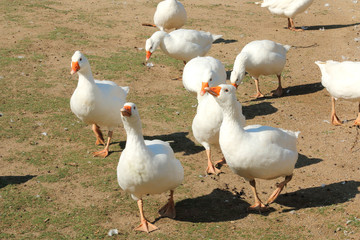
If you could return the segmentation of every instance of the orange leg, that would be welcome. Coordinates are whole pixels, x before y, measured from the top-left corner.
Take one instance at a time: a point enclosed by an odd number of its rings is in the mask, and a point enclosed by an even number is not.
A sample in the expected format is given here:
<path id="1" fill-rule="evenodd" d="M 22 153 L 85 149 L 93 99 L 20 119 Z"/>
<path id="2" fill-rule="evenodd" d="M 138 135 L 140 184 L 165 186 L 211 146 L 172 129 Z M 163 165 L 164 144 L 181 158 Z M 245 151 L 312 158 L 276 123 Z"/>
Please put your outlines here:
<path id="1" fill-rule="evenodd" d="M 278 184 L 276 189 L 275 190 L 271 195 L 268 200 L 266 204 L 270 204 L 276 200 L 276 199 L 279 195 L 288 182 L 292 179 L 292 175 L 288 175 L 290 176 L 286 176 L 284 181 Z"/>
<path id="2" fill-rule="evenodd" d="M 206 174 L 212 174 L 219 175 L 221 171 L 219 169 L 215 168 L 211 161 L 211 153 L 210 149 L 206 149 L 206 152 L 208 160 L 208 165 L 206 170 Z"/>
<path id="3" fill-rule="evenodd" d="M 100 127 L 95 124 L 93 124 L 92 127 L 92 129 L 96 137 L 96 139 L 97 139 L 95 144 L 98 145 L 105 145 L 103 135 L 100 129 Z"/>
<path id="4" fill-rule="evenodd" d="M 332 101 L 332 106 L 331 117 L 331 121 L 333 125 L 337 126 L 342 125 L 342 123 L 339 119 L 336 114 L 335 107 L 335 98 L 333 97 L 331 97 Z"/>
<path id="5" fill-rule="evenodd" d="M 216 162 L 215 163 L 215 167 L 219 169 L 224 165 L 228 164 L 226 163 L 226 159 L 223 157 L 222 159 Z"/>
<path id="6" fill-rule="evenodd" d="M 137 201 L 140 212 L 140 214 L 141 222 L 139 226 L 135 228 L 135 230 L 147 232 L 148 233 L 157 230 L 158 228 L 154 225 L 148 222 L 145 217 L 143 211 L 143 203 L 142 199 L 140 199 Z"/>
<path id="7" fill-rule="evenodd" d="M 357 119 L 355 120 L 354 125 L 360 126 L 360 101 L 359 104 L 359 111 Z"/>
<path id="8" fill-rule="evenodd" d="M 272 91 L 274 97 L 279 97 L 283 95 L 283 89 L 281 85 L 281 74 L 279 75 L 277 75 L 278 81 L 278 87 L 277 89 Z"/>
<path id="9" fill-rule="evenodd" d="M 104 157 L 108 156 L 109 147 L 111 140 L 113 132 L 112 131 L 108 131 L 108 138 L 105 148 L 103 150 L 95 152 L 93 154 L 94 157 L 101 157 L 106 158 Z"/>
<path id="10" fill-rule="evenodd" d="M 262 203 L 257 194 L 256 188 L 256 184 L 255 180 L 253 180 L 249 181 L 249 182 L 251 186 L 251 190 L 252 189 L 255 200 L 255 204 L 249 207 L 248 210 L 255 210 L 260 212 L 262 211 L 266 211 L 268 210 L 266 206 Z"/>
<path id="11" fill-rule="evenodd" d="M 162 217 L 168 217 L 174 219 L 176 216 L 175 206 L 174 204 L 173 195 L 174 191 L 172 190 L 170 190 L 170 195 L 168 201 L 158 212 Z"/>
<path id="12" fill-rule="evenodd" d="M 293 31 L 299 31 L 297 32 L 301 31 L 305 31 L 304 30 L 300 28 L 301 29 L 296 29 L 294 22 L 292 18 L 288 18 L 288 29 L 292 30 Z"/>
<path id="13" fill-rule="evenodd" d="M 256 88 L 257 93 L 254 95 L 250 97 L 257 98 L 261 98 L 265 96 L 260 92 L 259 86 L 259 82 L 258 79 L 254 78 L 253 78 L 255 82 Z"/>

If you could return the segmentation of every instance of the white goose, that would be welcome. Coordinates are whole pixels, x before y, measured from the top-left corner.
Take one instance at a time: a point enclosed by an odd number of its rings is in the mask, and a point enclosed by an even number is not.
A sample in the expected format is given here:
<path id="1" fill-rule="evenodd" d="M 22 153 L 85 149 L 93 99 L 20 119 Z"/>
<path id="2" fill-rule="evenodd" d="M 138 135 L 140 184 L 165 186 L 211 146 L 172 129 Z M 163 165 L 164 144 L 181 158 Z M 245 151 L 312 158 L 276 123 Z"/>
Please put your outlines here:
<path id="1" fill-rule="evenodd" d="M 182 27 L 185 23 L 187 19 L 187 14 L 183 4 L 176 0 L 165 0 L 158 3 L 156 11 L 154 15 L 154 22 L 157 27 L 162 31 L 166 29 L 174 29 L 172 28 L 178 29 Z"/>
<path id="2" fill-rule="evenodd" d="M 126 103 L 121 110 L 122 118 L 127 135 L 126 148 L 122 151 L 117 168 L 117 176 L 120 187 L 125 191 L 131 193 L 132 198 L 138 202 L 138 206 L 140 211 L 141 223 L 135 230 L 150 232 L 158 228 L 147 221 L 143 212 L 143 205 L 142 196 L 149 194 L 158 194 L 166 191 L 170 191 L 170 197 L 167 204 L 159 210 L 160 215 L 166 217 L 175 218 L 176 213 L 173 198 L 174 189 L 182 183 L 184 175 L 183 167 L 181 165 L 180 161 L 175 158 L 173 150 L 168 143 L 160 140 L 144 141 L 139 113 L 134 103 Z"/>
<path id="3" fill-rule="evenodd" d="M 146 61 L 148 61 L 154 51 L 160 46 L 161 50 L 166 54 L 173 58 L 187 62 L 193 58 L 199 56 L 204 56 L 210 49 L 214 41 L 222 37 L 222 35 L 214 35 L 208 32 L 199 31 L 187 29 L 179 29 L 169 33 L 162 31 L 156 31 L 148 40 L 147 38 L 145 47 L 146 51 Z"/>
<path id="4" fill-rule="evenodd" d="M 243 177 L 250 183 L 255 199 L 255 204 L 248 209 L 266 210 L 266 206 L 262 203 L 257 194 L 256 189 L 255 178 L 266 179 L 274 179 L 285 175 L 285 180 L 279 184 L 277 188 L 271 195 L 266 204 L 272 203 L 278 196 L 286 184 L 291 180 L 298 155 L 296 147 L 296 142 L 298 134 L 293 132 L 271 127 L 257 125 L 244 128 L 243 129 L 236 104 L 237 100 L 235 94 L 236 88 L 230 85 L 223 84 L 216 87 L 206 88 L 209 93 L 213 95 L 216 100 L 221 107 L 224 115 L 222 124 L 220 128 L 220 136 L 219 140 L 221 149 L 224 155 L 228 165 L 233 172 Z"/>
<path id="5" fill-rule="evenodd" d="M 268 40 L 257 40 L 251 42 L 246 45 L 237 56 L 235 60 L 233 70 L 231 74 L 230 79 L 231 83 L 236 87 L 238 86 L 244 77 L 246 71 L 251 75 L 255 82 L 256 88 L 257 93 L 251 97 L 257 98 L 265 96 L 260 91 L 258 79 L 260 75 L 271 75 L 276 74 L 278 79 L 278 88 L 273 91 L 273 96 L 280 96 L 284 93 L 281 84 L 281 74 L 285 65 L 286 61 L 286 55 L 287 51 L 292 47 L 288 45 L 284 45 Z"/>
<path id="6" fill-rule="evenodd" d="M 212 57 L 209 56 L 205 57 L 197 57 L 192 59 L 185 65 L 183 73 L 183 83 L 185 88 L 190 91 L 196 92 L 198 101 L 197 112 L 192 123 L 192 129 L 195 140 L 205 147 L 208 163 L 206 171 L 207 174 L 219 174 L 220 170 L 215 167 L 218 164 L 224 164 L 225 160 L 224 158 L 216 163 L 214 166 L 211 160 L 211 146 L 219 146 L 219 130 L 223 117 L 222 110 L 212 96 L 205 92 L 205 88 L 211 86 L 216 86 L 226 82 L 226 72 L 222 62 Z M 242 114 L 242 107 L 240 103 L 238 103 L 239 111 L 241 115 L 242 123 L 245 126 L 245 118 Z"/>
<path id="7" fill-rule="evenodd" d="M 183 72 L 182 79 L 184 87 L 189 91 L 197 94 L 204 95 L 205 93 L 205 87 L 209 87 L 209 82 L 211 86 L 216 86 L 226 82 L 226 71 L 222 63 L 218 60 L 210 56 L 204 57 L 196 57 L 190 60 L 185 66 Z"/>
<path id="8" fill-rule="evenodd" d="M 288 29 L 292 30 L 293 31 L 303 31 L 303 29 L 296 29 L 295 25 L 293 20 L 296 15 L 305 11 L 313 2 L 313 0 L 263 0 L 261 7 L 266 7 L 273 14 L 288 18 Z"/>
<path id="9" fill-rule="evenodd" d="M 91 124 L 96 137 L 96 145 L 104 144 L 104 139 L 100 127 L 104 127 L 108 129 L 108 139 L 104 149 L 93 153 L 94 156 L 100 156 L 105 158 L 108 154 L 109 147 L 113 132 L 113 129 L 121 124 L 121 117 L 118 111 L 126 101 L 126 97 L 129 91 L 129 87 L 119 87 L 115 82 L 103 80 L 104 81 L 94 80 L 88 60 L 80 51 L 76 51 L 72 57 L 71 69 L 71 74 L 78 73 L 79 77 L 77 86 L 70 100 L 70 106 L 73 113 L 80 119 L 87 124 Z"/>
<path id="10" fill-rule="evenodd" d="M 318 61 L 314 62 L 319 66 L 322 74 L 322 84 L 327 90 L 331 95 L 332 104 L 331 121 L 333 125 L 341 125 L 342 123 L 339 119 L 336 114 L 335 107 L 335 101 L 338 99 L 342 99 L 351 101 L 355 101 L 359 102 L 359 112 L 354 124 L 360 126 L 360 62 L 354 62 L 348 61 L 340 62 L 329 60 L 325 62 Z"/>

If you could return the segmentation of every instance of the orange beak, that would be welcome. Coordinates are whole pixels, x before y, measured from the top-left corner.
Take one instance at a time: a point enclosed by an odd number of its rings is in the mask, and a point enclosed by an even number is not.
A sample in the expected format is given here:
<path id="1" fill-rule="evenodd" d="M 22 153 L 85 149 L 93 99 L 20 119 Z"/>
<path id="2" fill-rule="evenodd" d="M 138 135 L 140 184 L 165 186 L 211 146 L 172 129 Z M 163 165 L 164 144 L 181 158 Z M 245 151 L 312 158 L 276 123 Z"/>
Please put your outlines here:
<path id="1" fill-rule="evenodd" d="M 207 88 L 205 90 L 212 95 L 216 97 L 220 95 L 221 87 L 219 86 L 215 87 Z"/>
<path id="2" fill-rule="evenodd" d="M 148 61 L 152 54 L 150 51 L 146 51 L 146 61 Z"/>
<path id="3" fill-rule="evenodd" d="M 77 63 L 79 62 L 72 62 L 71 67 L 71 74 L 73 74 L 77 72 L 80 68 L 79 64 Z"/>
<path id="4" fill-rule="evenodd" d="M 206 91 L 205 90 L 206 87 L 210 87 L 209 86 L 208 82 L 202 82 L 202 87 L 201 88 L 200 95 L 203 96 L 204 95 Z"/>
<path id="5" fill-rule="evenodd" d="M 130 117 L 131 115 L 131 107 L 129 106 L 125 106 L 120 110 L 123 117 L 124 116 Z"/>
<path id="6" fill-rule="evenodd" d="M 238 86 L 236 83 L 232 83 L 232 84 L 237 90 Z"/>

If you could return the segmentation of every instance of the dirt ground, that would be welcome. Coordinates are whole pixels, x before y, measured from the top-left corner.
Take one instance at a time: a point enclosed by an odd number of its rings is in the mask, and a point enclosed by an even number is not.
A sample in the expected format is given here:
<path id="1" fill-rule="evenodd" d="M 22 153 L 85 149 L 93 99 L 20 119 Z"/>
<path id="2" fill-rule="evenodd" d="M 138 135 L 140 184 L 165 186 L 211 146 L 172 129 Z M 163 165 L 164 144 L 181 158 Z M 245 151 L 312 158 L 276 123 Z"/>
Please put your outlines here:
<path id="1" fill-rule="evenodd" d="M 0 174 L 1 178 L 0 199 L 4 207 L 0 238 L 60 239 L 107 238 L 108 229 L 115 228 L 121 233 L 113 238 L 128 239 L 336 239 L 360 239 L 360 196 L 359 129 L 351 125 L 358 113 L 358 103 L 339 100 L 336 105 L 338 115 L 345 124 L 337 127 L 330 124 L 331 101 L 329 93 L 321 86 L 321 74 L 314 62 L 318 60 L 357 61 L 360 54 L 360 2 L 349 0 L 316 0 L 308 10 L 295 18 L 296 27 L 305 27 L 303 33 L 286 30 L 287 20 L 273 15 L 267 10 L 249 1 L 183 0 L 189 19 L 184 28 L 201 30 L 223 35 L 222 39 L 212 46 L 208 54 L 224 62 L 229 77 L 235 58 L 245 44 L 254 40 L 267 39 L 292 46 L 287 55 L 287 61 L 283 74 L 284 78 L 285 96 L 273 99 L 270 92 L 277 87 L 276 76 L 260 77 L 260 85 L 265 98 L 255 100 L 249 97 L 255 93 L 255 85 L 249 77 L 238 89 L 238 97 L 248 124 L 262 124 L 301 132 L 298 142 L 299 157 L 292 180 L 266 214 L 250 213 L 246 210 L 253 202 L 250 185 L 224 165 L 219 177 L 205 176 L 206 156 L 202 148 L 195 140 L 191 131 L 191 123 L 195 113 L 196 97 L 184 90 L 181 81 L 171 79 L 182 75 L 183 62 L 166 58 L 159 48 L 152 56 L 154 67 L 148 68 L 141 64 L 145 61 L 145 41 L 157 29 L 140 25 L 151 22 L 158 1 L 119 1 L 115 0 L 95 1 L 64 1 L 59 2 L 51 1 L 37 1 L 4 3 L 0 37 L 1 55 L 15 57 L 41 55 L 43 60 L 21 65 L 9 61 L 0 71 L 2 111 L 1 123 L 3 144 L 0 148 Z M 70 111 L 69 100 L 77 82 L 77 76 L 69 77 L 71 57 L 75 50 L 80 50 L 88 57 L 96 79 L 109 79 L 120 85 L 131 87 L 128 99 L 138 105 L 144 127 L 143 132 L 147 139 L 159 138 L 170 142 L 185 171 L 185 182 L 175 192 L 177 219 L 158 219 L 156 211 L 166 200 L 166 194 L 144 197 L 145 215 L 161 229 L 148 235 L 132 231 L 140 222 L 136 204 L 116 183 L 116 165 L 126 140 L 125 132 L 121 127 L 116 130 L 110 156 L 103 160 L 91 158 L 94 138 L 89 126 L 80 123 Z M 23 192 L 36 192 L 42 190 L 56 206 L 31 207 L 31 199 L 24 200 L 25 210 L 34 214 L 22 221 L 17 212 L 21 210 L 8 207 Z M 74 225 L 64 223 L 75 218 L 53 222 L 54 215 L 78 213 L 79 209 L 90 209 L 95 206 L 99 211 L 99 217 L 93 212 Z M 269 181 L 258 180 L 258 190 L 261 198 L 265 200 L 282 179 Z M 56 109 L 42 110 L 26 110 L 25 106 L 40 104 L 48 99 L 60 99 Z M 66 169 L 65 176 L 57 181 L 43 181 L 41 177 L 59 173 L 59 168 Z M 18 119 L 25 117 L 30 121 L 12 129 L 9 114 Z M 37 223 L 34 216 L 43 210 L 51 215 Z M 25 38 L 29 44 L 20 52 L 13 51 Z M 108 185 L 97 182 L 96 178 L 111 179 Z M 19 99 L 27 104 L 11 108 Z M 75 130 L 64 133 L 58 129 L 71 128 L 71 123 Z M 21 72 L 39 80 L 32 83 Z M 121 67 L 116 68 L 106 61 L 110 59 Z M 214 151 L 214 160 L 221 157 L 220 151 Z M 48 132 L 51 137 L 38 136 L 42 132 Z M 40 159 L 41 164 L 31 163 L 32 159 Z M 111 58 L 118 53 L 123 53 L 123 57 Z M 19 141 L 22 135 L 26 135 L 25 141 Z M 43 127 L 37 122 L 47 122 Z M 10 131 L 20 131 L 12 136 Z M 56 117 L 52 126 L 51 116 Z M 30 153 L 28 158 L 22 154 Z"/>

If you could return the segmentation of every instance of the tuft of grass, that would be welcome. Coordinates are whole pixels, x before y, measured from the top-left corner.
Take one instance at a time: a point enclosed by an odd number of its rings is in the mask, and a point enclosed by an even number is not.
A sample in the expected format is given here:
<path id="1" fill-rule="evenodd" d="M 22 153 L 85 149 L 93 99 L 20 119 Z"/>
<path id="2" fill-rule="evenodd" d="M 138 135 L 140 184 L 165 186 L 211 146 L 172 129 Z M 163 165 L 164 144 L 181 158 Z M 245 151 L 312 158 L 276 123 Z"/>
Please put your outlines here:
<path id="1" fill-rule="evenodd" d="M 87 45 L 90 43 L 88 34 L 82 32 L 78 29 L 73 29 L 65 27 L 56 27 L 49 33 L 44 35 L 40 35 L 39 38 L 41 39 L 54 40 L 52 41 L 59 40 L 64 41 L 69 44 L 76 45 Z"/>

